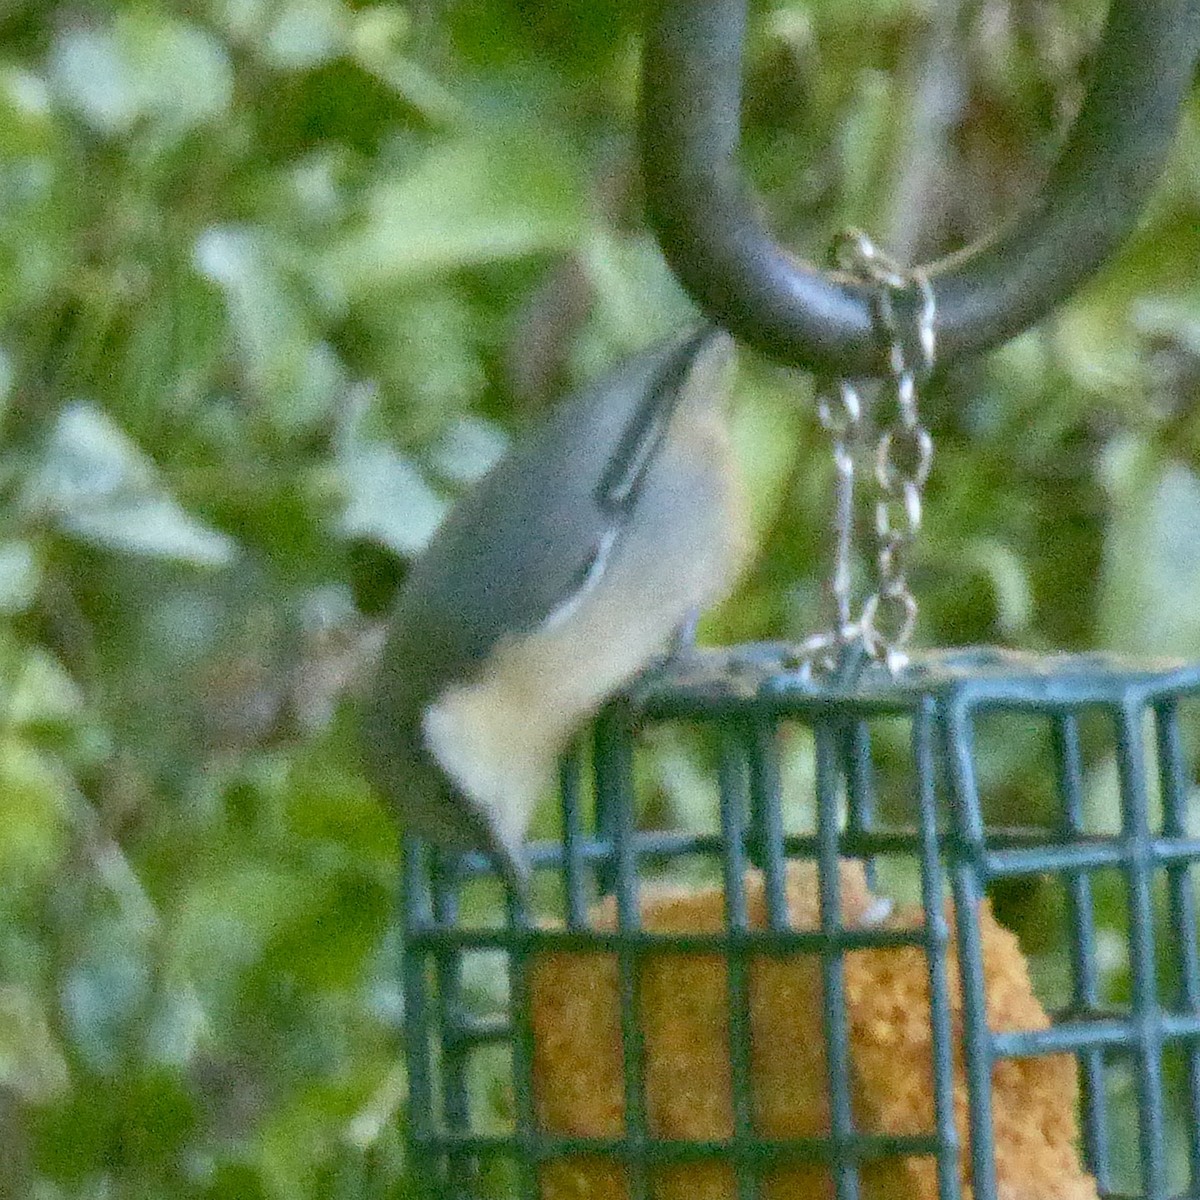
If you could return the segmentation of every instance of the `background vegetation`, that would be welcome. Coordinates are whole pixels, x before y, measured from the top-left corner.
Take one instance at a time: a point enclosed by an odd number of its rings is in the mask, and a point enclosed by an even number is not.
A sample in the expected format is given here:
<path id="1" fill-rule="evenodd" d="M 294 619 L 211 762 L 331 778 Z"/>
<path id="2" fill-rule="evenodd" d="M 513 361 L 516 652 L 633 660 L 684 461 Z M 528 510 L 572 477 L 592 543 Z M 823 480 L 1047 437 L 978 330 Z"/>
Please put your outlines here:
<path id="1" fill-rule="evenodd" d="M 0 1195 L 33 1200 L 296 1200 L 403 1195 L 398 947 L 392 905 L 398 848 L 390 819 L 357 773 L 350 703 L 397 580 L 448 504 L 562 388 L 689 318 L 642 225 L 632 152 L 639 4 L 312 0 L 0 0 Z M 924 640 L 1200 654 L 1200 110 L 1192 106 L 1155 205 L 1121 258 L 1050 322 L 952 377 L 927 409 L 939 446 L 917 579 Z M 784 0 L 757 6 L 748 58 L 746 163 L 770 201 L 775 229 L 812 255 L 846 222 L 864 224 L 902 257 L 927 258 L 986 230 L 1035 185 L 1076 105 L 1103 6 L 1083 0 Z M 763 550 L 736 599 L 707 623 L 712 640 L 803 634 L 820 625 L 828 475 L 808 381 L 745 356 L 735 406 Z M 655 819 L 696 822 L 708 798 L 693 768 L 668 744 L 650 774 Z M 1036 790 L 1018 738 L 992 762 L 1000 806 L 1015 811 Z M 1000 900 L 1030 949 L 1056 959 L 1036 887 Z M 1088 796 L 1099 821 L 1114 812 L 1111 764 L 1096 762 Z M 1106 959 L 1113 994 L 1122 990 L 1122 956 Z"/>

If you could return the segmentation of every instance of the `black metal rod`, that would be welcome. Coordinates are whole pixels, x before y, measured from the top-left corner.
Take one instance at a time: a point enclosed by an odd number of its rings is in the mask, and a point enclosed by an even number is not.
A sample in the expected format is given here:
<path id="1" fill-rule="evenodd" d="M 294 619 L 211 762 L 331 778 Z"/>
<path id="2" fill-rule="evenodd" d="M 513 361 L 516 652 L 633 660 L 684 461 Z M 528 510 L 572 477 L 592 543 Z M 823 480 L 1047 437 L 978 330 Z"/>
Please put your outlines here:
<path id="1" fill-rule="evenodd" d="M 954 1100 L 954 1038 L 947 968 L 949 932 L 944 903 L 944 868 L 937 835 L 938 809 L 937 783 L 938 777 L 935 747 L 937 713 L 934 701 L 926 696 L 914 713 L 911 744 L 916 773 L 920 834 L 921 885 L 929 992 L 934 1113 L 938 1139 L 936 1162 L 939 1200 L 961 1200 L 962 1190 L 959 1167 L 961 1144 L 955 1121 Z"/>
<path id="2" fill-rule="evenodd" d="M 745 849 L 749 783 L 743 742 L 736 730 L 722 730 L 720 737 L 719 779 L 720 783 L 720 819 L 725 851 L 722 861 L 725 890 L 726 921 L 729 929 L 743 933 L 750 928 L 744 882 L 747 863 Z M 753 1105 L 752 1041 L 749 962 L 741 947 L 731 941 L 727 955 L 728 1032 L 729 1040 L 731 1099 L 735 1140 L 745 1141 L 755 1136 Z M 744 1159 L 733 1163 L 738 1200 L 755 1200 L 761 1194 L 753 1164 Z"/>
<path id="3" fill-rule="evenodd" d="M 430 1000 L 429 955 L 407 944 L 403 958 L 402 975 L 405 1012 L 405 1057 L 411 1094 L 424 1101 L 409 1106 L 407 1114 L 409 1151 L 412 1170 L 431 1180 L 442 1177 L 444 1160 L 432 1148 L 439 1132 L 432 1102 L 434 1066 L 432 1048 L 434 1017 Z M 428 932 L 433 924 L 432 902 L 429 885 L 428 850 L 418 839 L 405 837 L 401 872 L 401 910 L 405 923 L 406 941 L 416 935 Z"/>
<path id="4" fill-rule="evenodd" d="M 672 268 L 700 308 L 742 340 L 783 363 L 831 373 L 869 375 L 884 364 L 866 289 L 846 276 L 805 265 L 773 240 L 760 221 L 758 202 L 737 169 L 746 0 L 657 0 L 648 19 L 642 80 L 641 153 L 649 217 Z M 1200 49 L 1200 0 L 1112 0 L 1087 99 L 1043 188 L 998 233 L 924 269 L 936 293 L 939 362 L 959 360 L 998 345 L 1043 317 L 1097 270 L 1132 230 L 1165 162 Z"/>
<path id="5" fill-rule="evenodd" d="M 560 765 L 560 787 L 563 829 L 562 842 L 564 861 L 563 875 L 566 895 L 567 924 L 570 929 L 587 928 L 587 900 L 583 858 L 579 852 L 586 839 L 582 810 L 582 773 L 581 748 L 577 742 L 565 754 Z"/>
<path id="6" fill-rule="evenodd" d="M 984 900 L 984 874 L 981 864 L 985 829 L 976 774 L 973 716 L 968 698 L 961 694 L 938 706 L 939 737 L 947 771 L 951 816 L 959 844 L 949 858 L 954 904 L 958 965 L 963 1011 L 962 1046 L 968 1096 L 968 1115 L 972 1194 L 975 1200 L 998 1200 L 993 1109 L 992 1069 L 995 1061 L 994 1037 L 988 1021 L 980 911 Z"/>
<path id="7" fill-rule="evenodd" d="M 645 1158 L 654 1166 L 669 1166 L 718 1160 L 724 1163 L 746 1160 L 767 1165 L 828 1164 L 843 1156 L 858 1161 L 923 1157 L 936 1153 L 936 1138 L 930 1135 L 878 1134 L 856 1134 L 844 1145 L 835 1148 L 826 1136 L 786 1138 L 760 1137 L 746 1143 L 733 1139 L 704 1139 L 648 1137 L 636 1148 L 623 1137 L 590 1137 L 539 1133 L 533 1140 L 532 1156 L 537 1160 L 554 1160 L 570 1155 L 585 1155 L 629 1162 Z M 523 1152 L 521 1143 L 509 1134 L 474 1134 L 438 1137 L 435 1146 L 465 1150 L 480 1156 L 509 1157 L 515 1152 Z"/>
<path id="8" fill-rule="evenodd" d="M 1177 1005 L 1182 1013 L 1194 1016 L 1200 1012 L 1200 944 L 1191 863 L 1181 862 L 1167 867 L 1171 953 L 1178 966 Z M 1167 836 L 1183 836 L 1188 826 L 1190 790 L 1187 762 L 1182 740 L 1178 702 L 1172 701 L 1155 706 L 1157 750 L 1161 773 L 1164 806 L 1163 831 Z M 1185 1056 L 1186 1118 L 1190 1189 L 1200 1189 L 1200 1046 L 1188 1045 Z"/>
<path id="9" fill-rule="evenodd" d="M 1100 1006 L 1099 964 L 1091 874 L 1081 870 L 1064 871 L 1066 890 L 1074 1016 L 1093 1015 Z M 1099 1188 L 1106 1193 L 1112 1191 L 1105 1083 L 1105 1065 L 1101 1047 L 1094 1046 L 1079 1053 L 1082 1135 L 1087 1169 L 1096 1177 Z M 1074 713 L 1055 716 L 1052 731 L 1061 801 L 1060 834 L 1067 842 L 1080 841 L 1085 835 L 1084 800 L 1084 761 L 1078 718 Z"/>
<path id="10" fill-rule="evenodd" d="M 471 1117 L 467 1075 L 471 1050 L 459 1037 L 465 1010 L 461 951 L 443 943 L 434 954 L 434 965 L 437 981 L 437 1017 L 442 1049 L 441 1065 L 443 1122 L 447 1129 L 456 1132 L 469 1132 Z M 433 917 L 436 928 L 453 928 L 458 922 L 460 881 L 456 867 L 458 854 L 440 851 L 434 848 L 431 855 Z M 452 1154 L 448 1158 L 451 1194 L 457 1200 L 463 1200 L 476 1180 L 477 1164 L 472 1158 Z"/>
<path id="11" fill-rule="evenodd" d="M 826 950 L 847 952 L 925 946 L 925 935 L 920 929 L 878 927 L 846 928 L 834 936 L 819 931 L 784 928 L 780 929 L 701 933 L 666 933 L 639 931 L 632 926 L 627 931 L 577 930 L 539 928 L 534 935 L 539 951 L 548 952 L 613 954 L 627 951 L 632 958 L 670 954 L 720 954 L 730 950 L 776 957 L 794 954 L 815 954 Z M 512 937 L 506 930 L 471 927 L 433 932 L 412 943 L 417 950 L 429 950 L 428 942 L 440 947 L 444 941 L 465 949 L 507 949 Z"/>
<path id="12" fill-rule="evenodd" d="M 1157 987 L 1154 901 L 1152 893 L 1154 860 L 1150 852 L 1151 834 L 1145 751 L 1144 708 L 1132 703 L 1123 705 L 1117 715 L 1117 759 L 1120 787 L 1123 830 L 1139 852 L 1130 861 L 1126 874 L 1130 910 L 1129 951 L 1133 998 L 1133 1014 L 1137 1029 L 1138 1125 L 1143 1190 L 1147 1196 L 1167 1195 L 1163 1061 L 1163 1033 Z"/>
<path id="13" fill-rule="evenodd" d="M 534 1096 L 534 1060 L 535 1044 L 531 998 L 530 932 L 532 923 L 525 899 L 517 889 L 508 888 L 506 894 L 508 967 L 512 1021 L 512 1078 L 516 1131 L 521 1151 L 516 1157 L 515 1195 L 524 1200 L 536 1200 L 540 1191 L 534 1146 L 537 1124 Z M 468 1194 L 479 1195 L 478 1181 L 467 1181 L 475 1184 Z"/>
<path id="14" fill-rule="evenodd" d="M 746 724 L 744 733 L 748 748 L 751 825 L 751 848 L 757 865 L 763 872 L 768 928 L 773 930 L 788 929 L 790 924 L 787 896 L 787 871 L 779 739 L 779 728 L 769 716 L 763 716 Z"/>
<path id="15" fill-rule="evenodd" d="M 852 1068 L 844 955 L 838 942 L 842 929 L 840 861 L 838 847 L 841 818 L 840 766 L 837 741 L 841 730 L 827 722 L 814 726 L 816 765 L 819 911 L 821 932 L 827 943 L 821 958 L 826 1066 L 830 1116 L 830 1138 L 835 1151 L 855 1134 L 851 1072 Z M 861 1182 L 857 1163 L 852 1158 L 835 1153 L 832 1170 L 836 1200 L 860 1200 Z"/>
<path id="16" fill-rule="evenodd" d="M 617 932 L 618 992 L 624 1085 L 625 1142 L 630 1155 L 626 1184 L 630 1200 L 650 1200 L 651 1184 L 644 1149 L 649 1127 L 646 1087 L 646 1051 L 642 1021 L 642 958 L 631 948 L 640 927 L 639 873 L 636 831 L 632 733 L 621 709 L 611 709 L 596 723 L 594 768 L 597 803 L 597 823 L 612 839 L 612 886 L 617 906 Z M 602 889 L 607 890 L 610 880 L 600 879 Z"/>

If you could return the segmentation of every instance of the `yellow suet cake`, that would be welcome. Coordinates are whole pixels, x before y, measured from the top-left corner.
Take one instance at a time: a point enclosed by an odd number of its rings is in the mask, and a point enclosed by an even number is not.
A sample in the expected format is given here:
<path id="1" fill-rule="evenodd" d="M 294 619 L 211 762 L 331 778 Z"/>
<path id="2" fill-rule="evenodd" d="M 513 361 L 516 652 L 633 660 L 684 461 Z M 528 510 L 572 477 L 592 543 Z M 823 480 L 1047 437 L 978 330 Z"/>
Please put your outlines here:
<path id="1" fill-rule="evenodd" d="M 624 1086 L 616 958 L 613 954 L 564 952 L 537 956 L 531 974 L 536 1113 L 544 1131 L 579 1137 L 619 1137 L 624 1131 Z M 721 955 L 668 953 L 647 957 L 642 970 L 640 1026 L 643 1035 L 647 1121 L 654 1136 L 701 1141 L 732 1138 L 734 1128 L 729 1053 L 727 968 Z M 927 963 L 920 947 L 850 951 L 844 960 L 855 1123 L 861 1133 L 928 1134 L 934 1127 Z M 820 958 L 811 953 L 749 960 L 751 1110 L 757 1134 L 770 1139 L 820 1136 L 829 1133 Z M 1097 1200 L 1095 1184 L 1081 1169 L 1076 1152 L 1076 1068 L 1070 1055 L 997 1063 L 993 1074 L 997 1176 L 1001 1200 Z M 997 1031 L 1044 1029 L 1050 1022 L 1035 996 L 1015 937 L 998 925 L 986 903 L 979 912 L 990 1026 Z M 641 925 L 653 933 L 716 932 L 726 928 L 722 891 L 646 888 L 641 901 Z M 627 1200 L 629 1189 L 623 1164 L 597 1154 L 553 1161 L 541 1168 L 543 1200 Z M 731 1166 L 711 1160 L 655 1168 L 649 1189 L 655 1200 L 734 1200 L 738 1191 Z M 860 1173 L 865 1200 L 937 1200 L 936 1167 L 931 1157 L 865 1162 Z M 832 1178 L 824 1165 L 798 1164 L 773 1168 L 764 1175 L 764 1200 L 824 1200 L 833 1196 Z M 967 1200 L 971 1197 L 967 1125 L 967 1094 L 961 1053 L 962 1006 L 953 941 L 947 959 L 955 1047 L 954 1115 L 963 1148 L 959 1167 Z M 796 930 L 819 927 L 816 870 L 812 864 L 791 864 L 787 878 L 789 920 Z M 841 871 L 842 923 L 857 927 L 879 910 L 858 863 L 845 863 Z M 750 927 L 766 927 L 766 904 L 761 873 L 748 871 L 745 883 Z M 923 912 L 916 907 L 897 910 L 878 926 L 910 929 L 922 924 Z M 592 925 L 601 930 L 616 929 L 616 906 L 610 898 L 592 910 Z"/>

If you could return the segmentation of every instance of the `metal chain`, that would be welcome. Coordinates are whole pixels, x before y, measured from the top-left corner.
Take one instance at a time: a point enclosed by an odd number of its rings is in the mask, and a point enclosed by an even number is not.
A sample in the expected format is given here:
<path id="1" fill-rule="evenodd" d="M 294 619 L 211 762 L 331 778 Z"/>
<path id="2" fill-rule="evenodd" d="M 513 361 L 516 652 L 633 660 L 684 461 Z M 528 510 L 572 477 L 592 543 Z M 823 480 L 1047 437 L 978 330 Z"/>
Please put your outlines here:
<path id="1" fill-rule="evenodd" d="M 856 621 L 853 614 L 852 563 L 856 451 L 860 443 L 864 408 L 856 384 L 844 378 L 826 386 L 817 408 L 822 426 L 830 436 L 835 470 L 834 532 L 835 554 L 830 586 L 836 622 L 832 631 L 809 639 L 804 646 L 807 672 L 816 664 L 827 670 L 839 668 L 856 645 L 895 672 L 907 663 L 906 649 L 915 629 L 918 607 L 907 580 L 907 556 L 921 525 L 923 489 L 930 472 L 934 444 L 928 430 L 919 422 L 917 386 L 927 378 L 934 364 L 936 307 L 930 283 L 919 271 L 904 273 L 861 231 L 846 231 L 835 240 L 832 257 L 836 266 L 876 286 L 876 312 L 890 343 L 888 379 L 875 403 L 877 437 L 874 448 L 875 581 Z M 890 406 L 895 410 L 888 421 L 880 419 Z"/>
<path id="2" fill-rule="evenodd" d="M 835 612 L 835 641 L 841 645 L 853 640 L 857 632 L 852 613 L 852 572 L 855 469 L 855 447 L 862 416 L 862 404 L 857 389 L 849 380 L 839 380 L 834 394 L 821 395 L 818 411 L 822 426 L 830 436 L 835 470 L 834 485 L 835 491 L 834 510 L 835 556 L 830 586 Z"/>

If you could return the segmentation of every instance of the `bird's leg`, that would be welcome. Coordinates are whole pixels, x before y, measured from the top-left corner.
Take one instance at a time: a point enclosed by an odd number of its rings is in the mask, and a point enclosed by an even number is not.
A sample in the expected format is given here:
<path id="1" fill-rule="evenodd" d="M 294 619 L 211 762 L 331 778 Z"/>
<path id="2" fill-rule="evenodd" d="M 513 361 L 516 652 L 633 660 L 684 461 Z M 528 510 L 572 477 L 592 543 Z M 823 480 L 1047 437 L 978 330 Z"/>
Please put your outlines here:
<path id="1" fill-rule="evenodd" d="M 677 627 L 667 648 L 661 656 L 649 664 L 631 684 L 628 694 L 635 702 L 658 684 L 677 667 L 682 668 L 692 659 L 696 651 L 696 636 L 701 610 L 698 606 L 690 609 Z"/>

